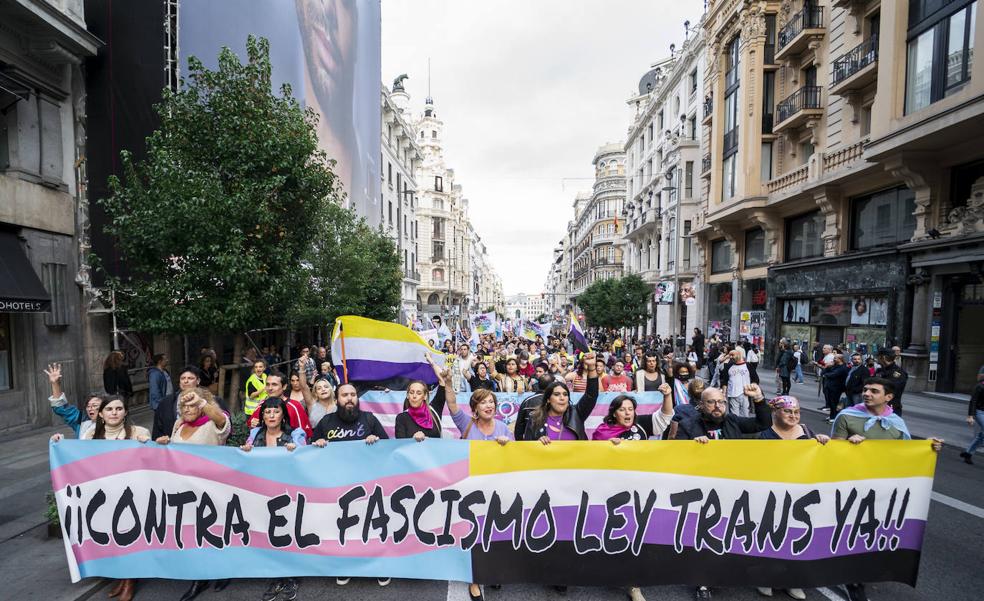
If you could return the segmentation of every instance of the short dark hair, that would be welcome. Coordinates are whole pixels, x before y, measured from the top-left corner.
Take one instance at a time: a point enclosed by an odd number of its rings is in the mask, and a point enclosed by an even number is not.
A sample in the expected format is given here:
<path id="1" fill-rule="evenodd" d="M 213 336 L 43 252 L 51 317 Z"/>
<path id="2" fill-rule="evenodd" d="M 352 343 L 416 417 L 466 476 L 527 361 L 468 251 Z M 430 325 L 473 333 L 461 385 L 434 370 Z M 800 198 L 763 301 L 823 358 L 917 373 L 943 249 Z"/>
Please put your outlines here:
<path id="1" fill-rule="evenodd" d="M 152 356 L 152 361 L 153 365 L 157 365 L 159 363 L 166 357 L 166 353 L 159 353 Z"/>
<path id="2" fill-rule="evenodd" d="M 190 373 L 200 380 L 202 373 L 200 369 L 195 366 L 187 365 L 179 372 L 179 377 L 185 373 Z"/>
<path id="3" fill-rule="evenodd" d="M 880 385 L 882 386 L 885 394 L 891 394 L 894 398 L 897 393 L 895 384 L 890 380 L 876 376 L 865 379 L 864 384 L 866 386 L 871 384 Z"/>
<path id="4" fill-rule="evenodd" d="M 269 378 L 274 377 L 278 377 L 282 386 L 286 378 L 285 374 L 281 371 L 273 370 L 267 376 L 267 380 L 269 383 Z"/>

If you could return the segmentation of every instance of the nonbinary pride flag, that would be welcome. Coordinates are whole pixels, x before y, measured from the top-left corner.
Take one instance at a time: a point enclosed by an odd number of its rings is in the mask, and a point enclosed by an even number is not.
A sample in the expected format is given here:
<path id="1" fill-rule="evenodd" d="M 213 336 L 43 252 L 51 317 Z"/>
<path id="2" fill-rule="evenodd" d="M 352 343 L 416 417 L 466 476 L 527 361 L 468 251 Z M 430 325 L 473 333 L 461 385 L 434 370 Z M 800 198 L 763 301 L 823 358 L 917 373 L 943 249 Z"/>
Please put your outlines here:
<path id="1" fill-rule="evenodd" d="M 570 311 L 570 329 L 568 337 L 577 352 L 590 352 L 590 348 L 576 317 L 573 311 Z"/>
<path id="2" fill-rule="evenodd" d="M 429 354 L 439 366 L 446 362 L 443 353 L 431 348 L 419 334 L 402 325 L 355 316 L 340 316 L 336 321 L 332 337 L 332 355 L 337 372 L 349 381 L 377 381 L 400 377 L 421 380 L 433 385 L 437 381 L 432 369 L 425 359 L 425 353 Z"/>

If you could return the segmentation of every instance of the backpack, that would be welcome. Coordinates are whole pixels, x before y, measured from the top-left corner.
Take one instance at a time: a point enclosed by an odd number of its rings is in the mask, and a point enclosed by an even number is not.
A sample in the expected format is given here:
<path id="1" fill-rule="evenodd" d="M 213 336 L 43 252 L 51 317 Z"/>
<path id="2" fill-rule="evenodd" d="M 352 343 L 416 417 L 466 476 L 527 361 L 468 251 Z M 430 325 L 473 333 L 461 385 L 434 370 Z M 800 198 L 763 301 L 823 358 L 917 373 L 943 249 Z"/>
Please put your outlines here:
<path id="1" fill-rule="evenodd" d="M 800 355 L 799 361 L 800 365 L 805 366 L 809 365 L 806 359 L 806 353 L 801 352 Z"/>
<path id="2" fill-rule="evenodd" d="M 790 358 L 787 360 L 787 364 L 786 366 L 788 370 L 794 370 L 797 364 L 796 357 L 791 354 Z"/>

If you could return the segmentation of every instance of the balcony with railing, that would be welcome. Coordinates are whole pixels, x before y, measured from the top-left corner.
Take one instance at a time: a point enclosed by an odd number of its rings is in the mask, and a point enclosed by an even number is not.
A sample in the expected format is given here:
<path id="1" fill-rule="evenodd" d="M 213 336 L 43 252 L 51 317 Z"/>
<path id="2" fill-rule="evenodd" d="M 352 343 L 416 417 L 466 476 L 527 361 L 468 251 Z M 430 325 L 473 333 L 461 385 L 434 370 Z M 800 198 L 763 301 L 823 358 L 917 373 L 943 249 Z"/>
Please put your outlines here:
<path id="1" fill-rule="evenodd" d="M 404 269 L 404 279 L 412 281 L 419 283 L 421 279 L 421 276 L 419 272 L 414 270 L 408 269 Z"/>
<path id="2" fill-rule="evenodd" d="M 712 163 L 711 156 L 708 154 L 703 157 L 701 165 L 701 174 L 706 175 L 710 174 Z"/>
<path id="3" fill-rule="evenodd" d="M 702 122 L 705 123 L 709 122 L 711 119 L 713 111 L 713 94 L 709 94 L 703 101 L 703 105 Z"/>
<path id="4" fill-rule="evenodd" d="M 823 7 L 807 5 L 797 13 L 793 14 L 783 27 L 778 31 L 775 56 L 775 60 L 784 60 L 802 53 L 807 47 L 811 39 L 823 36 L 825 32 L 823 21 Z"/>
<path id="5" fill-rule="evenodd" d="M 876 36 L 872 36 L 833 62 L 832 80 L 830 89 L 831 93 L 842 96 L 855 92 L 864 88 L 875 82 L 877 77 L 878 42 Z"/>
<path id="6" fill-rule="evenodd" d="M 808 120 L 822 116 L 823 111 L 822 104 L 822 86 L 803 86 L 779 103 L 776 110 L 776 123 L 773 128 L 773 132 L 778 134 L 786 130 L 795 129 L 801 126 Z"/>

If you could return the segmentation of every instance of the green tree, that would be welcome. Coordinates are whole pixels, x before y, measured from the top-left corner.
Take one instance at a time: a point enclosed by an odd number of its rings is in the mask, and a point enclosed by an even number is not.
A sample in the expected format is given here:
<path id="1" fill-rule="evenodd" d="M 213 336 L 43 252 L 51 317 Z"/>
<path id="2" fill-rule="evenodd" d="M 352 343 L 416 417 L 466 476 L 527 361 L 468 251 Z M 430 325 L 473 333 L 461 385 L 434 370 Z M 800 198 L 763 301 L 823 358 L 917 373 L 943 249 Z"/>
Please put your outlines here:
<path id="1" fill-rule="evenodd" d="M 240 333 L 250 328 L 276 326 L 306 314 L 297 305 L 311 297 L 301 294 L 313 276 L 308 266 L 314 240 L 326 241 L 328 219 L 345 213 L 337 205 L 343 198 L 329 158 L 318 148 L 316 112 L 303 109 L 285 84 L 277 95 L 272 92 L 268 41 L 249 36 L 245 64 L 227 47 L 220 52 L 217 71 L 206 70 L 200 61 L 190 57 L 187 81 L 179 91 L 164 90 L 162 103 L 156 107 L 161 127 L 147 138 L 146 159 L 136 164 L 128 152 L 121 153 L 124 179 L 110 178 L 111 197 L 100 200 L 110 220 L 106 232 L 116 237 L 117 248 L 129 274 L 124 278 L 109 278 L 109 285 L 116 289 L 118 307 L 127 324 L 142 331 L 175 333 L 218 332 Z M 240 357 L 242 334 L 236 336 L 235 355 Z M 339 287 L 347 287 L 333 273 L 326 273 Z M 238 390 L 238 369 L 233 376 L 233 390 Z"/>
<path id="2" fill-rule="evenodd" d="M 649 286 L 638 275 L 632 274 L 619 279 L 597 280 L 585 289 L 577 300 L 584 312 L 587 324 L 594 327 L 615 328 L 631 327 L 644 323 L 649 316 L 648 305 L 652 292 Z"/>

